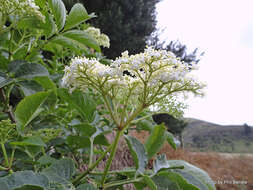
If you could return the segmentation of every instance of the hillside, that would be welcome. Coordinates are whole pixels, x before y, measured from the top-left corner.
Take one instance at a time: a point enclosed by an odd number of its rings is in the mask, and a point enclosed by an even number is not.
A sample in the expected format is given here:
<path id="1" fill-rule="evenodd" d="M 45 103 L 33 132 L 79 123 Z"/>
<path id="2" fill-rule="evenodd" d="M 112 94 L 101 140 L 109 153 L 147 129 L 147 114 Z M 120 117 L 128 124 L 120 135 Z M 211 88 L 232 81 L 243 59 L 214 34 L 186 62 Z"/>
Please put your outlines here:
<path id="1" fill-rule="evenodd" d="M 221 152 L 242 153 L 253 153 L 253 128 L 249 126 L 245 125 L 221 125 L 191 118 L 187 118 L 186 120 L 188 124 L 183 133 L 184 144 L 185 148 L 195 151 L 212 151 Z"/>

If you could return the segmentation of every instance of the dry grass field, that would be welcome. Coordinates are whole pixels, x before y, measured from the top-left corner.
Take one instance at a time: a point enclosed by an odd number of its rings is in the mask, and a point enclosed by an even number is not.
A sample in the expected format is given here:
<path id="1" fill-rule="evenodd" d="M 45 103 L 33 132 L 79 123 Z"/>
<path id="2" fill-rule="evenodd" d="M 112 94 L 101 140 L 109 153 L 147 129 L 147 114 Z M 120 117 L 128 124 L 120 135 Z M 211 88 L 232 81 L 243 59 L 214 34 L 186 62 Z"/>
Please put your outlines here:
<path id="1" fill-rule="evenodd" d="M 191 152 L 185 149 L 181 149 L 173 150 L 167 142 L 161 149 L 160 153 L 165 153 L 168 159 L 173 160 L 184 160 L 206 171 L 214 181 L 216 185 L 217 190 L 253 190 L 253 154 L 233 154 L 227 153 L 205 152 Z M 111 170 L 122 169 L 134 165 L 130 152 L 124 140 L 120 140 L 120 142 L 114 159 L 112 165 Z M 131 132 L 131 135 L 137 137 L 140 141 L 144 142 L 148 135 L 148 133 L 144 132 L 139 133 L 135 132 Z M 104 170 L 106 158 L 99 166 L 100 170 Z M 133 190 L 134 188 L 131 184 L 126 187 L 127 190 Z M 112 136 L 108 136 L 109 140 L 113 139 Z M 151 165 L 151 161 L 149 164 Z"/>

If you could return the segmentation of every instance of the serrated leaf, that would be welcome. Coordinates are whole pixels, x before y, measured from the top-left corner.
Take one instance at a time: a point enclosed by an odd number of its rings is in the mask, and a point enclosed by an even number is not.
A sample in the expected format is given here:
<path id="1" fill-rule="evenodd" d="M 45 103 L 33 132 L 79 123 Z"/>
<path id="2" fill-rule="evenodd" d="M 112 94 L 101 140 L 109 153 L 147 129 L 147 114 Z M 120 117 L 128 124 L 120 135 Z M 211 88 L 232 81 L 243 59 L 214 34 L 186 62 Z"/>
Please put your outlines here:
<path id="1" fill-rule="evenodd" d="M 51 164 L 57 161 L 56 159 L 52 157 L 47 155 L 44 155 L 40 157 L 38 161 L 41 165 L 46 165 Z"/>
<path id="2" fill-rule="evenodd" d="M 12 189 L 15 190 L 44 190 L 44 188 L 42 187 L 37 186 L 33 185 L 25 185 L 23 186 L 18 188 Z"/>
<path id="3" fill-rule="evenodd" d="M 63 28 L 66 30 L 70 29 L 89 19 L 92 17 L 90 16 L 89 16 L 85 8 L 82 4 L 78 3 L 76 3 L 71 9 L 71 10 L 67 18 L 65 27 Z"/>
<path id="4" fill-rule="evenodd" d="M 55 37 L 51 40 L 50 39 L 50 43 L 55 44 L 61 45 L 63 47 L 69 48 L 71 50 L 77 53 L 81 52 L 80 51 L 80 47 L 79 42 L 74 41 L 68 38 L 61 35 L 59 35 Z M 84 49 L 86 50 L 86 48 L 81 48 Z"/>
<path id="5" fill-rule="evenodd" d="M 135 138 L 134 137 L 125 135 L 125 138 L 127 142 L 129 148 L 132 156 L 135 163 L 136 169 L 138 172 L 143 173 L 145 170 L 146 165 L 148 161 L 147 154 L 144 146 L 140 141 Z"/>
<path id="6" fill-rule="evenodd" d="M 0 178 L 0 185 L 1 189 L 5 190 L 9 190 L 22 189 L 22 187 L 26 186 L 35 187 L 42 189 L 46 189 L 45 190 L 49 188 L 49 181 L 47 177 L 41 174 L 37 174 L 32 171 L 19 171 L 21 172 L 16 172 L 11 175 L 6 177 Z M 27 190 L 29 190 L 28 188 Z"/>
<path id="7" fill-rule="evenodd" d="M 110 144 L 107 139 L 103 134 L 99 134 L 101 135 L 97 135 L 94 139 L 94 144 L 102 145 L 107 146 L 111 145 Z"/>
<path id="8" fill-rule="evenodd" d="M 82 124 L 73 125 L 72 127 L 76 128 L 78 132 L 80 132 L 82 136 L 85 136 L 90 137 L 96 132 L 96 128 L 87 123 L 80 123 Z"/>
<path id="9" fill-rule="evenodd" d="M 154 169 L 154 172 L 157 173 L 162 169 L 165 168 L 169 168 L 170 166 L 168 162 L 165 154 L 161 154 L 163 155 L 158 155 L 155 160 L 153 165 Z"/>
<path id="10" fill-rule="evenodd" d="M 47 76 L 42 76 L 40 77 L 35 77 L 34 80 L 41 85 L 44 89 L 44 90 L 48 90 L 55 89 L 57 88 L 55 83 Z"/>
<path id="11" fill-rule="evenodd" d="M 1 88 L 10 84 L 11 82 L 12 84 L 13 79 L 7 78 L 0 76 L 0 88 Z"/>
<path id="12" fill-rule="evenodd" d="M 174 137 L 170 132 L 166 131 L 165 133 L 167 142 L 171 145 L 171 147 L 175 150 L 177 147 L 174 140 Z"/>
<path id="13" fill-rule="evenodd" d="M 156 185 L 158 190 L 182 190 L 177 183 L 176 183 L 172 181 L 165 175 L 164 175 L 158 174 L 160 175 L 157 175 L 151 178 L 154 182 Z"/>
<path id="14" fill-rule="evenodd" d="M 174 166 L 183 165 L 185 169 L 175 170 L 172 171 L 176 172 L 184 177 L 188 182 L 198 187 L 202 190 L 216 190 L 215 185 L 214 183 L 207 173 L 203 170 L 182 160 L 168 160 L 168 162 L 172 167 Z"/>
<path id="15" fill-rule="evenodd" d="M 53 19 L 53 16 L 51 14 L 47 13 L 45 15 L 45 23 L 42 25 L 45 27 L 43 27 L 45 35 L 48 37 L 51 37 L 56 31 L 56 25 Z"/>
<path id="16" fill-rule="evenodd" d="M 99 190 L 96 188 L 91 184 L 81 184 L 83 185 L 79 185 L 76 190 Z"/>
<path id="17" fill-rule="evenodd" d="M 18 78 L 30 79 L 35 77 L 42 76 L 47 76 L 49 75 L 48 71 L 45 67 L 40 64 L 30 63 L 27 63 L 19 65 L 18 69 L 15 72 L 15 77 Z"/>
<path id="18" fill-rule="evenodd" d="M 100 47 L 99 46 L 95 40 L 84 31 L 78 30 L 71 30 L 69 31 L 68 31 L 62 34 L 62 35 L 70 40 L 72 40 L 75 44 L 83 46 L 86 46 L 94 49 L 99 52 L 101 51 Z"/>
<path id="19" fill-rule="evenodd" d="M 144 175 L 143 178 L 144 181 L 151 190 L 157 190 L 157 186 L 156 185 L 150 177 L 146 175 Z"/>
<path id="20" fill-rule="evenodd" d="M 15 61 L 11 61 L 8 65 L 8 70 L 6 71 L 11 72 L 15 73 L 17 70 L 18 70 L 21 65 L 26 64 L 27 64 L 27 62 L 22 60 L 13 60 Z"/>
<path id="21" fill-rule="evenodd" d="M 62 0 L 49 0 L 49 4 L 52 12 L 54 16 L 54 20 L 55 19 L 58 30 L 59 31 L 64 27 L 66 18 L 66 9 L 64 3 L 63 4 Z"/>
<path id="22" fill-rule="evenodd" d="M 146 150 L 147 150 L 148 158 L 150 158 L 158 152 L 164 143 L 166 138 L 165 133 L 166 129 L 164 125 L 162 124 L 155 126 L 155 127 L 148 138 L 145 144 Z"/>
<path id="23" fill-rule="evenodd" d="M 135 125 L 137 126 L 137 130 L 143 130 L 147 131 L 152 132 L 152 131 L 154 127 L 152 123 L 152 122 L 149 121 L 145 119 L 140 121 Z"/>
<path id="24" fill-rule="evenodd" d="M 66 180 L 72 179 L 71 178 L 75 173 L 75 165 L 72 159 L 66 158 L 64 158 L 55 162 L 49 167 L 43 170 L 42 173 L 47 176 L 49 175 L 55 174 L 53 175 L 63 179 Z M 49 179 L 51 180 L 49 181 L 55 181 L 53 180 Z"/>
<path id="25" fill-rule="evenodd" d="M 59 89 L 58 91 L 61 98 L 67 102 L 68 102 L 71 107 L 77 109 L 83 119 L 88 121 L 91 122 L 93 121 L 95 114 L 96 108 L 96 104 L 92 98 L 88 95 L 83 93 L 80 91 L 76 90 L 71 94 L 65 89 Z"/>
<path id="26" fill-rule="evenodd" d="M 25 146 L 37 146 L 46 147 L 46 145 L 39 136 L 30 136 L 32 137 L 27 137 L 22 141 L 17 141 L 9 143 L 12 145 Z"/>
<path id="27" fill-rule="evenodd" d="M 43 27 L 43 26 L 42 22 L 35 17 L 26 17 L 28 18 L 24 18 L 19 21 L 17 27 L 20 29 L 42 29 Z"/>
<path id="28" fill-rule="evenodd" d="M 89 148 L 90 146 L 90 139 L 87 137 L 83 136 L 79 136 L 69 135 L 67 138 L 67 144 L 73 148 L 76 149 L 85 148 Z"/>
<path id="29" fill-rule="evenodd" d="M 36 93 L 43 90 L 43 89 L 39 84 L 34 81 L 22 81 L 17 84 L 21 87 L 20 88 L 23 92 L 25 96 L 28 96 Z"/>
<path id="30" fill-rule="evenodd" d="M 45 4 L 46 0 L 35 0 L 35 4 L 41 7 L 43 7 Z"/>
<path id="31" fill-rule="evenodd" d="M 47 98 L 48 97 L 48 93 L 46 92 L 39 92 L 37 93 L 26 97 L 21 101 L 19 103 L 15 111 L 15 116 L 17 121 L 17 125 L 21 127 L 22 130 L 25 126 L 26 126 L 39 114 L 41 110 L 41 106 Z"/>
<path id="32" fill-rule="evenodd" d="M 179 186 L 179 188 L 184 190 L 184 189 L 188 190 L 186 189 L 195 190 L 200 190 L 200 189 L 193 185 L 189 183 L 180 175 L 176 173 L 172 172 L 161 172 L 157 175 L 159 176 L 163 176 L 167 178 L 167 180 L 169 180 L 175 183 Z"/>

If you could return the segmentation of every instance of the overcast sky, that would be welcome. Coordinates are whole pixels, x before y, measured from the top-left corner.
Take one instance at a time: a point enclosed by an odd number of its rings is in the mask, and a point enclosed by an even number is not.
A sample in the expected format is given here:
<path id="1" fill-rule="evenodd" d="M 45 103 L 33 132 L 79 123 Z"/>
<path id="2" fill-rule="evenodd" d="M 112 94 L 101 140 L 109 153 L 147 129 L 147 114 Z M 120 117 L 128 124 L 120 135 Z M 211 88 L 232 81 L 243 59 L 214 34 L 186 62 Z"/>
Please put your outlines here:
<path id="1" fill-rule="evenodd" d="M 161 38 L 168 41 L 177 40 L 186 45 L 191 50 L 198 47 L 201 51 L 205 51 L 205 55 L 199 63 L 200 68 L 197 74 L 199 79 L 206 82 L 208 86 L 205 91 L 207 95 L 203 98 L 191 98 L 188 102 L 189 108 L 185 113 L 185 117 L 192 117 L 220 124 L 248 124 L 253 125 L 253 0 L 164 0 L 157 5 L 157 14 L 158 26 L 161 28 L 166 28 Z"/>

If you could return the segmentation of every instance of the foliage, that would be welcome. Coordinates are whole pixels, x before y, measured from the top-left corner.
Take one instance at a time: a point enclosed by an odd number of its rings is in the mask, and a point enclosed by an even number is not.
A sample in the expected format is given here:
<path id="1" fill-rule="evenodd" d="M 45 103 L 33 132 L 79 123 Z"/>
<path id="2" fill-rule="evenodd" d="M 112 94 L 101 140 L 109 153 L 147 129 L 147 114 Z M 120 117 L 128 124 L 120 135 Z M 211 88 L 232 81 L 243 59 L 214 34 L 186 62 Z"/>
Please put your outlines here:
<path id="1" fill-rule="evenodd" d="M 0 156 L 0 187 L 8 190 L 35 189 L 49 190 L 54 189 L 74 190 L 93 189 L 123 189 L 123 185 L 133 183 L 137 189 L 142 189 L 147 186 L 152 189 L 215 189 L 212 182 L 205 172 L 193 166 L 182 163 L 170 163 L 164 156 L 155 158 L 154 170 L 147 170 L 147 162 L 155 156 L 166 140 L 174 147 L 173 137 L 170 133 L 166 133 L 163 125 L 148 125 L 150 136 L 144 145 L 132 136 L 124 135 L 135 163 L 135 169 L 120 171 L 109 171 L 120 139 L 127 130 L 152 116 L 147 114 L 149 107 L 169 96 L 176 98 L 179 93 L 191 92 L 195 94 L 201 94 L 202 84 L 187 75 L 195 68 L 181 63 L 172 53 L 148 48 L 142 53 L 129 56 L 127 52 L 123 53 L 118 59 L 109 61 L 104 59 L 101 53 L 100 46 L 109 46 L 108 38 L 99 32 L 99 29 L 92 28 L 86 24 L 87 20 L 93 18 L 95 14 L 88 14 L 82 4 L 75 4 L 67 15 L 64 3 L 60 0 L 36 1 L 21 0 L 8 2 L 24 6 L 24 10 L 13 9 L 14 4 L 0 3 L 1 16 L 0 32 L 1 36 L 0 53 L 0 95 L 1 99 L 0 108 L 0 141 L 1 147 Z M 95 172 L 98 164 L 109 155 L 103 172 Z M 117 133 L 111 145 L 105 135 L 109 133 Z M 82 171 L 77 170 L 82 165 L 86 165 L 86 169 Z M 123 75 L 126 69 L 131 75 Z M 70 66 L 65 66 L 71 60 Z M 38 17 L 30 17 L 34 14 Z M 68 89 L 62 88 L 65 85 Z"/>
<path id="2" fill-rule="evenodd" d="M 102 31 L 110 37 L 110 43 L 111 45 L 109 49 L 104 49 L 103 52 L 108 58 L 113 59 L 121 55 L 121 52 L 128 50 L 130 54 L 135 54 L 140 52 L 144 49 L 147 44 L 146 42 L 150 35 L 155 31 L 156 27 L 156 11 L 155 13 L 156 4 L 161 0 L 127 0 L 129 1 L 121 0 L 112 1 L 102 0 L 64 0 L 70 8 L 76 1 L 81 3 L 90 11 L 95 12 L 99 15 L 97 19 L 90 20 L 90 23 L 96 27 L 101 28 Z"/>

